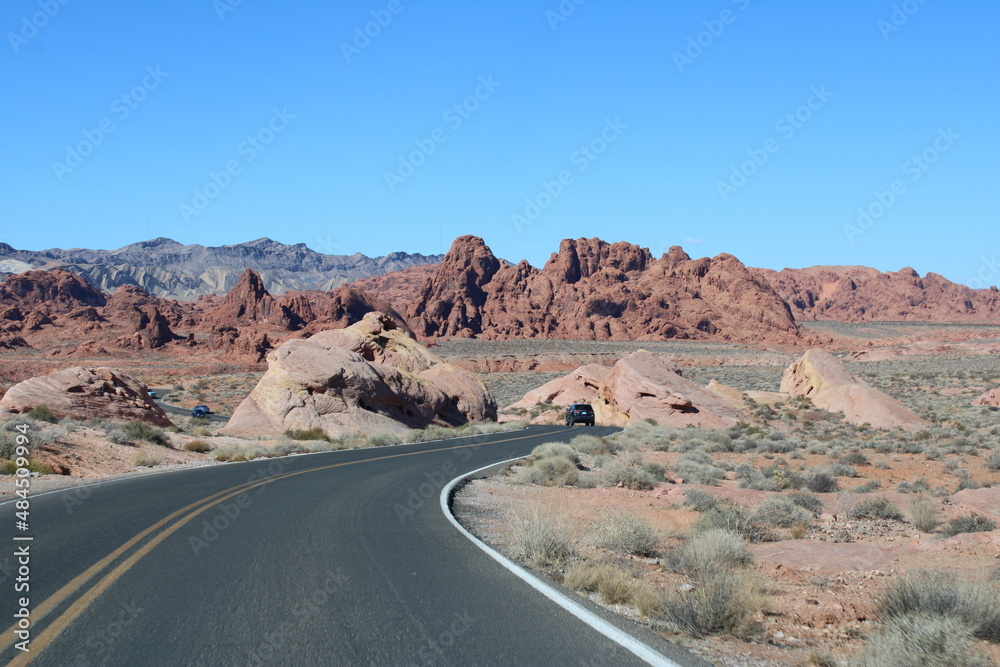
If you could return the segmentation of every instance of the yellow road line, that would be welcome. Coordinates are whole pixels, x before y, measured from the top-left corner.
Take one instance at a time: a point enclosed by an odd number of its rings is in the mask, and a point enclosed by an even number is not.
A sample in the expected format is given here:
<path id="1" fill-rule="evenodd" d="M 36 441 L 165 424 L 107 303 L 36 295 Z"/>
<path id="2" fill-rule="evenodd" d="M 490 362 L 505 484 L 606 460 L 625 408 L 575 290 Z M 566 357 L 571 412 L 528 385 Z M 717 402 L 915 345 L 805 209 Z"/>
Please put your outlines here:
<path id="1" fill-rule="evenodd" d="M 335 464 L 282 474 L 256 482 L 250 482 L 213 494 L 173 513 L 140 533 L 63 587 L 40 605 L 35 611 L 48 612 L 109 563 L 154 531 L 179 515 L 203 503 L 207 503 L 176 522 L 147 543 L 88 590 L 31 642 L 31 651 L 18 654 L 8 665 L 12 667 L 27 665 L 42 651 L 103 592 L 157 545 L 197 516 L 214 506 L 254 488 L 293 476 L 357 464 L 480 446 L 484 444 L 499 444 L 537 437 L 540 433 L 486 443 L 478 443 L 396 454 Z M 16 625 L 7 630 L 12 636 Z M 14 641 L 14 637 L 3 649 L 8 648 Z M 556 430 L 553 434 L 564 432 Z"/>

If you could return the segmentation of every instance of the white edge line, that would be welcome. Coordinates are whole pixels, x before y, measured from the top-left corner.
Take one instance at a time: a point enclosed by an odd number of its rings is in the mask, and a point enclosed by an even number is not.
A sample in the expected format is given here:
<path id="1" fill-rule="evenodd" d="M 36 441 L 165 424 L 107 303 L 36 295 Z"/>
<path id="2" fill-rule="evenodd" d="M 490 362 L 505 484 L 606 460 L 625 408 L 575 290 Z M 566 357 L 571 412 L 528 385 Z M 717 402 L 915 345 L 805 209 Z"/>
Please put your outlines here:
<path id="1" fill-rule="evenodd" d="M 683 667 L 634 637 L 615 626 L 560 592 L 542 582 L 527 570 L 519 566 L 479 539 L 460 524 L 450 510 L 448 500 L 454 487 L 466 478 L 490 468 L 524 458 L 523 456 L 488 465 L 456 477 L 445 486 L 440 495 L 440 502 L 443 513 L 456 529 L 493 559 L 552 601 L 598 632 L 620 645 L 651 665 L 667 667 Z"/>

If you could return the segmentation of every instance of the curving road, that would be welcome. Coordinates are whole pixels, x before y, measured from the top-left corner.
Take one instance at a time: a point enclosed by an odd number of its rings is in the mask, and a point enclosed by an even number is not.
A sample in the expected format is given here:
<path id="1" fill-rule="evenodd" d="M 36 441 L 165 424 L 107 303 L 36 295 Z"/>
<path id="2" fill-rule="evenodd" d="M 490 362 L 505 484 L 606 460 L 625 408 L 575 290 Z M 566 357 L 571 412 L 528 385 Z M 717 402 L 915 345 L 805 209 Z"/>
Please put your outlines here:
<path id="1" fill-rule="evenodd" d="M 4 634 L 1 663 L 44 665 L 422 665 L 643 665 L 635 655 L 595 631 L 521 581 L 480 550 L 449 523 L 439 505 L 439 492 L 451 479 L 467 471 L 527 453 L 543 441 L 566 440 L 581 431 L 606 434 L 610 429 L 534 427 L 521 432 L 375 449 L 354 450 L 223 465 L 131 478 L 32 497 L 29 532 L 16 532 L 14 503 L 0 504 L 0 521 L 9 546 L 30 544 L 31 652 L 22 654 L 13 647 L 13 627 Z M 636 625 L 620 619 L 611 621 L 682 664 L 705 664 Z M 13 590 L 16 574 L 3 560 L 0 612 L 9 624 L 19 609 Z M 31 535 L 32 542 L 10 542 L 14 535 Z"/>

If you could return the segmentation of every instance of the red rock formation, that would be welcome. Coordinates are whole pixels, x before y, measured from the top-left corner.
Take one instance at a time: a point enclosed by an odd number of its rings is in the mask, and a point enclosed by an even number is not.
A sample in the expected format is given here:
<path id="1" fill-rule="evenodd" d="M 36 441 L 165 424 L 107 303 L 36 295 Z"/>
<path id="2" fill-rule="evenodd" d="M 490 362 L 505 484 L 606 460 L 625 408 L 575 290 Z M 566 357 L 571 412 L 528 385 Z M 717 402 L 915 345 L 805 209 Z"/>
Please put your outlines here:
<path id="1" fill-rule="evenodd" d="M 289 313 L 265 288 L 261 277 L 255 271 L 247 269 L 237 284 L 221 301 L 218 305 L 207 310 L 205 314 L 205 322 L 221 326 L 259 324 L 288 331 L 293 329 L 292 318 Z"/>
<path id="2" fill-rule="evenodd" d="M 345 286 L 360 290 L 374 297 L 399 313 L 405 312 L 419 297 L 427 280 L 435 276 L 440 268 L 440 264 L 427 264 L 410 267 L 404 269 L 353 281 Z"/>
<path id="3" fill-rule="evenodd" d="M 405 318 L 392 307 L 370 294 L 352 286 L 344 286 L 329 293 L 330 298 L 324 310 L 308 327 L 307 332 L 314 333 L 329 329 L 344 328 L 361 321 L 368 312 L 381 312 L 386 314 L 396 322 L 408 335 L 413 336 L 413 332 L 405 323 Z"/>
<path id="4" fill-rule="evenodd" d="M 0 304 L 9 306 L 35 307 L 44 305 L 50 314 L 67 313 L 82 306 L 101 307 L 107 302 L 105 294 L 74 274 L 62 269 L 47 270 L 34 270 L 9 276 L 0 286 Z"/>
<path id="5" fill-rule="evenodd" d="M 149 304 L 142 307 L 133 307 L 129 315 L 129 321 L 130 331 L 116 341 L 120 347 L 148 350 L 162 347 L 168 343 L 181 338 L 172 331 L 167 320 L 155 305 Z"/>
<path id="6" fill-rule="evenodd" d="M 411 327 L 421 336 L 455 336 L 494 339 L 517 338 L 553 338 L 615 340 L 644 340 L 678 338 L 787 343 L 799 342 L 802 336 L 786 305 L 771 288 L 731 255 L 692 260 L 677 246 L 657 261 L 646 249 L 622 242 L 610 244 L 598 239 L 565 240 L 541 271 L 523 261 L 516 266 L 501 264 L 478 237 L 466 236 L 457 239 L 434 277 L 428 280 L 406 314 Z"/>
<path id="7" fill-rule="evenodd" d="M 235 326 L 215 326 L 211 331 L 213 347 L 221 351 L 227 359 L 255 363 L 259 363 L 265 360 L 268 352 L 273 348 L 267 333 L 253 328 L 239 330 Z"/>
<path id="8" fill-rule="evenodd" d="M 797 320 L 831 320 L 849 322 L 876 321 L 967 321 L 1000 319 L 1000 294 L 996 287 L 978 290 L 954 283 L 937 274 L 929 273 L 923 278 L 911 268 L 904 268 L 897 272 L 881 272 L 873 268 L 857 266 L 821 266 L 802 269 L 785 269 L 779 272 L 763 269 L 756 270 L 788 304 Z"/>

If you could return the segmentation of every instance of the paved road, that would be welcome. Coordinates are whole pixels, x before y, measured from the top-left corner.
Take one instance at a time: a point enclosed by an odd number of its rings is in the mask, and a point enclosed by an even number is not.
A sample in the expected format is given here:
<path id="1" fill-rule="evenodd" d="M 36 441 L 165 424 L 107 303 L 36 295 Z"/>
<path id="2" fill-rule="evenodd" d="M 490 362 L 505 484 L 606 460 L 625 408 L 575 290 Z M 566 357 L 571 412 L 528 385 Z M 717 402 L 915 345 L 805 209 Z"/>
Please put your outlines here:
<path id="1" fill-rule="evenodd" d="M 13 635 L 5 632 L 0 663 L 32 657 L 34 665 L 336 665 L 344 664 L 639 665 L 637 658 L 537 593 L 470 543 L 443 516 L 438 499 L 441 487 L 461 473 L 526 453 L 542 442 L 568 438 L 579 432 L 606 433 L 602 428 L 533 427 L 527 431 L 485 437 L 364 450 L 354 450 L 216 466 L 121 480 L 32 498 L 30 512 L 32 653 L 20 654 L 9 643 Z M 1 572 L 0 614 L 9 623 L 17 610 L 10 568 Z M 13 503 L 0 506 L 0 521 L 10 550 L 15 520 Z M 657 650 L 673 650 L 664 641 Z"/>
<path id="2" fill-rule="evenodd" d="M 187 417 L 191 416 L 191 409 L 177 406 L 166 403 L 160 398 L 155 398 L 154 402 L 161 407 L 168 416 L 182 416 Z M 224 424 L 228 422 L 229 416 L 212 413 L 211 412 L 207 418 L 208 421 Z M 165 395 L 169 388 L 154 388 L 159 396 Z"/>

